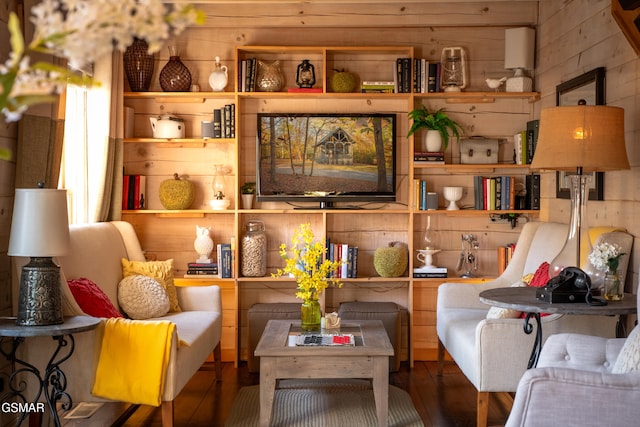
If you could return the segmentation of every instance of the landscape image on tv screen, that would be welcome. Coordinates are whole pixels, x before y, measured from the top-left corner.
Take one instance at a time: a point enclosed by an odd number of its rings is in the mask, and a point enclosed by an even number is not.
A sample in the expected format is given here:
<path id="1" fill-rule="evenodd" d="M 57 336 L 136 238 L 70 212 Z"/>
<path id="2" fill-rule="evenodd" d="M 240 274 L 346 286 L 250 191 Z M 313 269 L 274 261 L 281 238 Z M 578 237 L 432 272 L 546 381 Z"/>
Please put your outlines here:
<path id="1" fill-rule="evenodd" d="M 291 198 L 314 198 L 350 196 L 375 199 L 390 195 L 392 200 L 395 193 L 395 114 L 258 114 L 258 196 L 281 196 L 281 200 Z"/>

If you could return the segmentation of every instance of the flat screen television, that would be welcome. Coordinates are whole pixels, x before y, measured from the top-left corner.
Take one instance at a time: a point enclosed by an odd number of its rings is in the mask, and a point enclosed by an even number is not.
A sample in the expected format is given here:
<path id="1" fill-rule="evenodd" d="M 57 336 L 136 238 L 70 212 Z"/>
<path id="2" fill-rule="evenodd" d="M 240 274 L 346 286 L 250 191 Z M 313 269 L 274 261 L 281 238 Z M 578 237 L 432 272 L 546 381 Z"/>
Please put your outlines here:
<path id="1" fill-rule="evenodd" d="M 389 113 L 354 114 L 258 113 L 257 120 L 257 201 L 319 202 L 319 208 L 356 208 L 357 206 L 336 206 L 335 202 L 392 202 L 396 200 L 396 114 Z"/>

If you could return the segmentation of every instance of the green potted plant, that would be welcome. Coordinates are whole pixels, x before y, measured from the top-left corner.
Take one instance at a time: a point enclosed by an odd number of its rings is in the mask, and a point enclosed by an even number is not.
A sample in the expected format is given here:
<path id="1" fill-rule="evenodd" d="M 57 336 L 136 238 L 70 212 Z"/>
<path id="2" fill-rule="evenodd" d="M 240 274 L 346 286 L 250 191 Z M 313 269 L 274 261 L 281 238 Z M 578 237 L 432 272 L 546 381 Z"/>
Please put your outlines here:
<path id="1" fill-rule="evenodd" d="M 247 209 L 251 209 L 252 207 L 254 195 L 256 191 L 256 182 L 245 182 L 241 187 L 241 195 L 243 204 L 243 208 Z"/>
<path id="2" fill-rule="evenodd" d="M 458 123 L 450 118 L 444 111 L 444 109 L 440 109 L 436 111 L 430 111 L 424 104 L 408 113 L 409 118 L 413 120 L 412 125 L 408 133 L 407 137 L 412 135 L 417 131 L 421 129 L 427 129 L 422 150 L 429 152 L 437 152 L 447 150 L 449 139 L 449 131 L 454 136 L 459 138 L 464 132 L 462 126 Z M 444 149 L 441 148 L 444 144 Z"/>

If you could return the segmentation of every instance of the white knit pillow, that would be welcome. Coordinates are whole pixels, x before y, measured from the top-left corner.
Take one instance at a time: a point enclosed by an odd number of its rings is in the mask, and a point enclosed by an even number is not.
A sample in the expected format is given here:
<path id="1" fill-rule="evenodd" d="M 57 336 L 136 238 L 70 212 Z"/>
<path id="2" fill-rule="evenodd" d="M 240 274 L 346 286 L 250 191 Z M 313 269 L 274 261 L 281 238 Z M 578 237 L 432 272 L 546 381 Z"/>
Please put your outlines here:
<path id="1" fill-rule="evenodd" d="M 612 369 L 612 373 L 617 374 L 622 374 L 634 371 L 640 371 L 640 327 L 635 327 L 631 333 L 630 333 L 625 342 Z"/>
<path id="2" fill-rule="evenodd" d="M 167 293 L 161 284 L 151 277 L 140 275 L 132 275 L 124 278 L 118 285 L 118 302 L 123 312 L 132 319 L 140 320 L 163 316 L 169 311 L 170 303 Z"/>
<path id="3" fill-rule="evenodd" d="M 522 316 L 522 312 L 520 311 L 492 306 L 489 310 L 486 316 L 487 319 L 514 318 L 518 318 Z M 511 285 L 511 287 L 525 287 L 526 283 L 520 281 Z"/>

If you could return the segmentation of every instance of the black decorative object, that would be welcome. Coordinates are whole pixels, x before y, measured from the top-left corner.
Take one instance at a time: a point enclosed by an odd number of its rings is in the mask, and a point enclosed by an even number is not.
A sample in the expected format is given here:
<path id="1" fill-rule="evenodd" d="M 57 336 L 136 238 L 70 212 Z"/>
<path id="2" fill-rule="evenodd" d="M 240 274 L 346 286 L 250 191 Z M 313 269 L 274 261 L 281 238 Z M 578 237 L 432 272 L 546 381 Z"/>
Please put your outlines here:
<path id="1" fill-rule="evenodd" d="M 146 41 L 141 39 L 136 38 L 131 45 L 126 50 L 123 56 L 125 74 L 127 78 L 131 91 L 140 92 L 144 92 L 149 90 L 150 85 L 154 69 L 154 55 L 148 53 L 148 45 Z"/>
<path id="2" fill-rule="evenodd" d="M 297 85 L 301 88 L 312 88 L 316 82 L 315 75 L 315 70 L 314 65 L 310 63 L 308 59 L 304 59 L 297 67 L 296 81 Z"/>
<path id="3" fill-rule="evenodd" d="M 191 74 L 189 70 L 182 62 L 178 54 L 177 46 L 173 45 L 169 45 L 170 59 L 160 72 L 159 80 L 162 90 L 168 92 L 180 92 L 189 91 L 191 87 Z"/>

